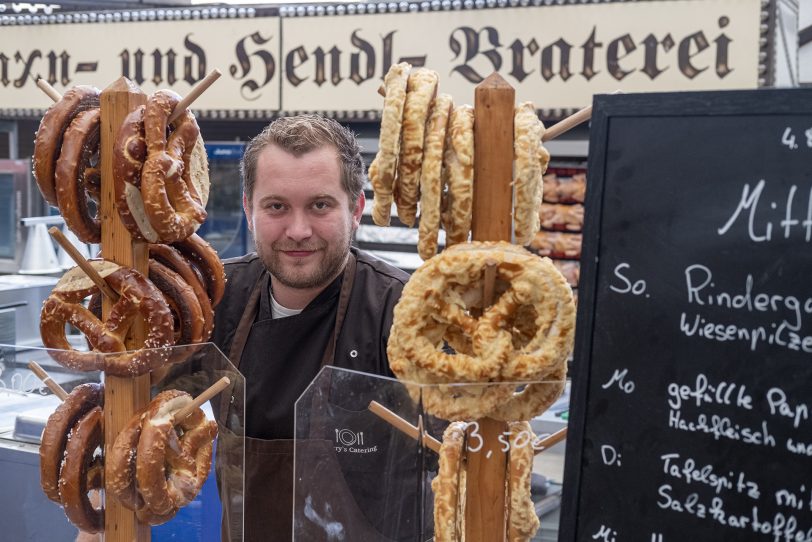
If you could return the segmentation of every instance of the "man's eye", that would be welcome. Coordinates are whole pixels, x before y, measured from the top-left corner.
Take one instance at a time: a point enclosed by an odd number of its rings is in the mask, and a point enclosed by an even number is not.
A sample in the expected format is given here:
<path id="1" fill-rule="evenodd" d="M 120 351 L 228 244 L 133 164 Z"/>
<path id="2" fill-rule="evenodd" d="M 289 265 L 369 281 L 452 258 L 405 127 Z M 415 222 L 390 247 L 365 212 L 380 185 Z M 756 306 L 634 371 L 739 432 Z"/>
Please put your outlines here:
<path id="1" fill-rule="evenodd" d="M 329 208 L 330 206 L 328 202 L 326 201 L 318 201 L 314 203 L 314 208 L 318 210 L 325 210 Z"/>
<path id="2" fill-rule="evenodd" d="M 275 211 L 280 211 L 284 209 L 284 204 L 276 202 L 272 203 L 271 203 L 266 207 L 269 209 Z"/>

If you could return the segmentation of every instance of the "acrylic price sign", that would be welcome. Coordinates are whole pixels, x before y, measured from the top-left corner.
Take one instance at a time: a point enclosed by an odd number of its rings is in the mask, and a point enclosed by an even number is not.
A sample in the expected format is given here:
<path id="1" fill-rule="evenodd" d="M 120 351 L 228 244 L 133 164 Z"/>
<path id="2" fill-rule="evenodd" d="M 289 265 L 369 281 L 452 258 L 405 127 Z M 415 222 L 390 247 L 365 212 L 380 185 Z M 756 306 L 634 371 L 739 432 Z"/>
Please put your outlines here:
<path id="1" fill-rule="evenodd" d="M 561 540 L 667 542 L 689 540 L 812 541 L 812 206 L 812 89 L 599 96 L 594 103 L 582 268 Z"/>

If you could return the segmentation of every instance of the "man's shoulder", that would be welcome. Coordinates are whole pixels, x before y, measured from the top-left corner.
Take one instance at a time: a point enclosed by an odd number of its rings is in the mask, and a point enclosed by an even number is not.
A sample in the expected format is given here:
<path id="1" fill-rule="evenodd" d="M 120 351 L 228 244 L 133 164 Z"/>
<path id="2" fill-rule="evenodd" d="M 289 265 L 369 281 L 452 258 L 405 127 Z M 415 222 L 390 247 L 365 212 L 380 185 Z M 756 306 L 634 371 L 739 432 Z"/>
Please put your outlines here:
<path id="1" fill-rule="evenodd" d="M 384 282 L 388 282 L 401 287 L 409 280 L 409 274 L 402 270 L 380 259 L 369 253 L 359 249 L 353 249 L 357 262 L 358 267 L 360 272 L 364 272 L 372 276 L 377 280 Z"/>

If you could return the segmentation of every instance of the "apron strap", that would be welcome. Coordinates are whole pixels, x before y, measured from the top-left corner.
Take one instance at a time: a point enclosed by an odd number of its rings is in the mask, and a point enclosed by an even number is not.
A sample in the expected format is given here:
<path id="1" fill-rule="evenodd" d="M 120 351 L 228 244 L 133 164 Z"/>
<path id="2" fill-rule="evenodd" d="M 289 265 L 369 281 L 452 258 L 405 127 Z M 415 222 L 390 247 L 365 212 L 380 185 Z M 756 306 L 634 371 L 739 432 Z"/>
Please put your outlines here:
<path id="1" fill-rule="evenodd" d="M 331 362 L 334 358 L 337 339 L 340 333 L 347 310 L 355 276 L 356 264 L 356 256 L 349 251 L 347 264 L 346 264 L 339 297 L 335 323 L 334 330 L 330 340 L 326 348 L 320 365 L 323 367 Z"/>
<path id="2" fill-rule="evenodd" d="M 243 352 L 249 335 L 258 311 L 260 295 L 263 287 L 267 281 L 267 271 L 263 271 L 259 276 L 251 292 L 233 338 L 228 356 L 237 369 L 239 368 Z"/>

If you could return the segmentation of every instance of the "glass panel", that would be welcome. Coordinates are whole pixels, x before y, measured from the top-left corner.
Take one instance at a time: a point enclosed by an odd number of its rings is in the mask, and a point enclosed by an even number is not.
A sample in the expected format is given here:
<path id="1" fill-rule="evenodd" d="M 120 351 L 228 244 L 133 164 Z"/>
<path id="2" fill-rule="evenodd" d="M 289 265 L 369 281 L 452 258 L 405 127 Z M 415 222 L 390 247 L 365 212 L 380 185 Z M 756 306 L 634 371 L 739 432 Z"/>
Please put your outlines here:
<path id="1" fill-rule="evenodd" d="M 66 517 L 61 504 L 50 500 L 41 488 L 40 439 L 49 417 L 62 402 L 28 368 L 32 360 L 42 366 L 54 381 L 69 393 L 83 383 L 104 382 L 101 372 L 79 372 L 66 369 L 58 362 L 74 352 L 0 345 L 0 477 L 5 487 L 16 490 L 0 492 L 0 522 L 3 526 L 3 539 L 37 541 L 74 540 L 79 532 Z M 179 390 L 195 397 L 225 375 L 230 381 L 228 388 L 201 406 L 206 418 L 217 422 L 217 434 L 213 446 L 213 456 L 208 476 L 192 500 L 162 523 L 151 528 L 151 540 L 221 541 L 221 527 L 229 530 L 230 540 L 242 540 L 243 465 L 244 449 L 244 378 L 211 342 L 200 345 L 145 351 L 166 358 L 169 362 L 160 381 L 151 388 L 152 397 L 165 390 Z M 186 436 L 195 434 L 191 416 L 185 420 L 189 425 L 185 431 L 179 421 L 175 425 L 178 447 L 184 450 L 187 445 Z M 121 353 L 106 356 L 90 355 L 102 366 L 120 358 Z M 90 502 L 98 509 L 101 499 L 95 491 L 89 491 Z M 93 455 L 104 461 L 99 447 Z M 60 467 L 57 479 L 68 476 Z M 134 453 L 135 471 L 140 468 Z M 181 478 L 169 477 L 170 483 Z M 184 485 L 175 485 L 182 492 Z M 77 421 L 69 426 L 79 427 Z"/>
<path id="2" fill-rule="evenodd" d="M 460 445 L 461 459 L 456 477 L 445 478 L 445 488 L 458 487 L 458 498 L 452 499 L 450 528 L 458 538 L 465 526 L 454 519 L 465 516 L 465 502 L 478 492 L 481 485 L 465 486 L 467 468 L 476 461 L 480 471 L 495 467 L 525 473 L 516 487 L 526 496 L 517 500 L 516 521 L 520 528 L 532 530 L 533 518 L 542 518 L 542 528 L 535 531 L 536 540 L 556 540 L 563 468 L 563 445 L 546 439 L 567 426 L 561 417 L 567 407 L 567 394 L 555 401 L 567 385 L 563 381 L 475 384 L 432 385 L 417 384 L 326 366 L 296 403 L 296 432 L 294 470 L 294 539 L 298 541 L 331 539 L 361 541 L 428 541 L 434 537 L 434 497 L 432 481 L 438 477 L 440 441 L 450 421 L 473 403 L 499 408 L 515 401 L 514 409 L 503 413 L 524 416 L 531 401 L 536 403 L 535 413 L 552 403 L 547 411 L 524 424 L 507 424 L 490 420 L 463 420 L 459 426 L 465 434 Z M 418 443 L 419 426 L 425 430 L 425 438 Z M 531 467 L 521 471 L 520 462 Z"/>

